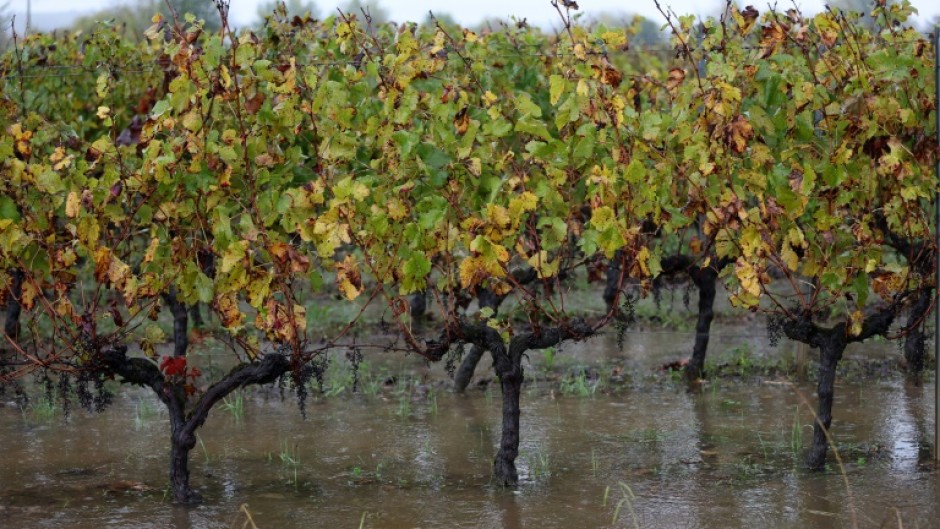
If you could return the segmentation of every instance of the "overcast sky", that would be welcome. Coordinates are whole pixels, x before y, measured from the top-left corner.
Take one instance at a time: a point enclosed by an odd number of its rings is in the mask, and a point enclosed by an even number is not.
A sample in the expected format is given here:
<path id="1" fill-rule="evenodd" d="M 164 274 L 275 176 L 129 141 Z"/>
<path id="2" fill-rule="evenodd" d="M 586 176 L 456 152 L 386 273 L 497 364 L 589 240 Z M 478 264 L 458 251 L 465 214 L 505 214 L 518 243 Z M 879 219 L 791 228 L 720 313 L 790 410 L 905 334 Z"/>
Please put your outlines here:
<path id="1" fill-rule="evenodd" d="M 448 13 L 464 24 L 474 24 L 487 17 L 506 17 L 513 15 L 539 25 L 557 25 L 557 17 L 548 0 L 473 0 L 467 1 L 443 0 L 380 0 L 380 4 L 390 12 L 393 21 L 423 20 L 429 9 L 440 14 Z M 578 0 L 582 10 L 588 15 L 604 11 L 617 11 L 639 13 L 654 20 L 661 20 L 652 0 Z M 85 11 L 90 12 L 120 1 L 96 0 L 32 0 L 33 14 L 40 15 L 44 13 Z M 663 5 L 669 6 L 679 14 L 693 13 L 702 15 L 716 13 L 723 4 L 724 0 L 662 0 Z M 231 13 L 233 21 L 239 24 L 252 22 L 256 16 L 256 9 L 261 0 L 231 0 Z M 940 0 L 913 0 L 912 4 L 920 10 L 920 21 L 929 20 L 940 14 Z M 825 0 L 795 0 L 805 12 L 816 12 L 822 9 Z M 336 5 L 345 3 L 332 0 L 314 0 L 322 11 L 334 12 Z M 14 12 L 25 13 L 27 0 L 12 0 L 10 6 Z M 753 3 L 758 10 L 763 11 L 767 4 L 766 0 L 740 0 L 742 4 Z M 778 5 L 783 9 L 791 4 L 788 0 L 781 0 Z"/>

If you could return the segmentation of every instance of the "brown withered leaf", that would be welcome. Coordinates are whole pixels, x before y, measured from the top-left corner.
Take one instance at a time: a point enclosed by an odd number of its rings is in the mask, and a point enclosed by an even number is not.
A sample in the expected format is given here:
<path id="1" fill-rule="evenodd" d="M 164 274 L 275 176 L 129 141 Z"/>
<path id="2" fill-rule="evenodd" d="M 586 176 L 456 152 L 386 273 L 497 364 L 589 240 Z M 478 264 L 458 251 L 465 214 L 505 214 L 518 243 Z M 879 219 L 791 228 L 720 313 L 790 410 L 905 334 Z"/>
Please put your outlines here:
<path id="1" fill-rule="evenodd" d="M 294 273 L 306 273 L 310 267 L 310 261 L 308 257 L 299 253 L 293 246 L 282 242 L 275 242 L 269 248 L 270 251 L 278 270 Z"/>
<path id="2" fill-rule="evenodd" d="M 769 24 L 761 27 L 761 38 L 760 45 L 764 50 L 761 56 L 762 59 L 769 57 L 775 53 L 780 44 L 786 40 L 786 34 L 789 28 L 776 21 L 774 21 Z"/>
<path id="3" fill-rule="evenodd" d="M 889 151 L 889 142 L 890 138 L 886 136 L 874 136 L 876 137 L 869 138 L 863 145 L 862 151 L 873 159 L 877 160 L 885 153 Z"/>
<path id="4" fill-rule="evenodd" d="M 264 329 L 269 339 L 277 343 L 286 343 L 293 342 L 306 327 L 306 311 L 303 306 L 294 304 L 290 306 L 278 302 L 273 298 L 269 298 L 265 303 L 265 313 L 264 318 L 260 312 L 256 317 L 256 324 L 259 328 Z"/>
<path id="5" fill-rule="evenodd" d="M 615 88 L 619 87 L 622 83 L 623 77 L 622 73 L 615 69 L 611 67 L 605 67 L 603 72 L 602 79 L 603 82 Z"/>
<path id="6" fill-rule="evenodd" d="M 41 292 L 40 289 L 34 281 L 24 281 L 22 286 L 20 303 L 25 310 L 31 310 L 35 305 L 35 300 L 41 296 Z"/>
<path id="7" fill-rule="evenodd" d="M 747 5 L 741 13 L 742 17 L 744 20 L 744 24 L 741 28 L 742 33 L 748 32 L 753 26 L 759 16 L 759 11 L 751 5 Z"/>
<path id="8" fill-rule="evenodd" d="M 244 106 L 249 115 L 253 115 L 257 113 L 260 109 L 262 105 L 265 100 L 264 94 L 259 92 L 255 94 L 252 98 L 247 99 L 244 104 Z"/>
<path id="9" fill-rule="evenodd" d="M 623 75 L 618 70 L 606 65 L 602 66 L 594 65 L 590 65 L 593 71 L 595 76 L 600 79 L 602 83 L 615 87 L 619 87 L 623 79 Z"/>
<path id="10" fill-rule="evenodd" d="M 743 115 L 739 115 L 734 120 L 726 129 L 726 142 L 734 152 L 740 154 L 746 151 L 748 143 L 754 136 L 754 131 L 748 120 Z"/>
<path id="11" fill-rule="evenodd" d="M 791 189 L 794 193 L 801 193 L 804 175 L 801 171 L 795 169 L 790 172 L 789 177 L 789 185 Z"/>
<path id="12" fill-rule="evenodd" d="M 895 295 L 903 289 L 904 285 L 904 275 L 900 274 L 881 271 L 872 272 L 872 288 L 879 297 L 886 301 L 890 301 L 894 299 Z"/>
<path id="13" fill-rule="evenodd" d="M 674 68 L 670 70 L 666 84 L 667 88 L 671 91 L 676 89 L 685 80 L 686 74 L 684 69 L 680 68 Z"/>
<path id="14" fill-rule="evenodd" d="M 827 47 L 831 47 L 835 44 L 838 39 L 839 35 L 838 31 L 831 27 L 826 27 L 822 28 L 818 28 L 820 38 Z"/>
<path id="15" fill-rule="evenodd" d="M 463 107 L 455 116 L 454 121 L 454 125 L 458 133 L 458 134 L 462 135 L 466 133 L 469 127 L 470 123 L 470 117 L 468 111 L 468 107 Z"/>

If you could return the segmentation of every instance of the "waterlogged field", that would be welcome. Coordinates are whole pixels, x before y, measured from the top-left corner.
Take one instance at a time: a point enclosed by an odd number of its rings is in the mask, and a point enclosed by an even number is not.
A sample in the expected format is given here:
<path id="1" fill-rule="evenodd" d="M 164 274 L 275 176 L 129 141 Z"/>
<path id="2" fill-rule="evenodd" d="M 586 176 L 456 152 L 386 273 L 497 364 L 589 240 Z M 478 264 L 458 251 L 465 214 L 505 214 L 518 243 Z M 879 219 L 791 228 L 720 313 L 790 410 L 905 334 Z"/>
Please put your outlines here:
<path id="1" fill-rule="evenodd" d="M 930 527 L 936 514 L 935 471 L 922 467 L 932 384 L 913 385 L 898 376 L 899 338 L 911 373 L 923 367 L 924 326 L 937 290 L 932 246 L 937 130 L 934 72 L 939 44 L 912 26 L 910 3 L 873 2 L 870 15 L 727 6 L 718 17 L 702 20 L 661 10 L 668 36 L 648 50 L 634 44 L 641 26 L 580 25 L 577 1 L 552 2 L 565 30 L 549 33 L 522 21 L 474 31 L 435 19 L 405 27 L 339 11 L 320 20 L 279 9 L 255 29 L 228 26 L 228 0 L 217 0 L 219 32 L 189 16 L 158 15 L 136 33 L 115 22 L 86 33 L 30 34 L 0 57 L 0 288 L 6 312 L 0 362 L 2 467 L 0 525 L 18 527 L 517 527 L 619 526 L 624 527 Z M 695 324 L 668 312 L 645 315 L 652 325 L 630 328 L 624 350 L 615 336 L 665 284 L 684 285 L 697 297 Z M 492 352 L 466 395 L 452 395 L 442 366 L 426 367 L 416 357 L 446 365 L 457 348 Z M 107 407 L 105 387 L 124 382 L 150 391 L 116 390 L 116 407 L 90 417 L 37 388 L 23 407 L 14 393 L 38 380 L 90 407 Z M 805 354 L 767 348 L 781 336 L 820 350 L 818 391 Z M 590 311 L 568 292 L 583 278 L 594 284 Z M 742 310 L 712 329 L 716 296 Z M 370 363 L 355 374 L 341 360 L 361 354 Z M 288 378 L 294 388 L 241 391 Z M 208 333 L 190 308 L 211 307 Z M 825 437 L 834 409 L 837 456 Z M 431 302 L 434 323 L 413 333 Z M 291 401 L 307 395 L 306 420 Z M 705 371 L 710 382 L 686 388 Z M 341 359 L 323 371 L 325 355 Z"/>
<path id="2" fill-rule="evenodd" d="M 396 355 L 373 356 L 359 369 L 358 380 L 344 360 L 334 359 L 322 389 L 312 389 L 306 419 L 274 389 L 236 393 L 211 415 L 191 456 L 194 485 L 207 500 L 196 508 L 173 507 L 166 485 L 167 415 L 149 392 L 124 389 L 106 413 L 89 416 L 77 409 L 68 420 L 58 407 L 35 398 L 24 411 L 9 401 L 0 407 L 0 441 L 3 447 L 3 481 L 0 485 L 0 526 L 67 528 L 138 527 L 168 528 L 289 527 L 505 527 L 752 528 L 935 527 L 940 489 L 928 447 L 933 425 L 933 382 L 914 384 L 896 371 L 873 368 L 898 356 L 896 344 L 873 344 L 850 349 L 845 364 L 850 367 L 836 393 L 834 433 L 841 460 L 820 474 L 803 470 L 803 456 L 811 435 L 814 384 L 795 375 L 796 368 L 767 360 L 787 356 L 794 345 L 785 342 L 775 349 L 731 337 L 749 330 L 741 324 L 715 329 L 714 363 L 725 375 L 692 389 L 658 367 L 683 356 L 686 339 L 659 332 L 637 333 L 620 351 L 611 335 L 530 357 L 522 403 L 521 485 L 514 491 L 491 484 L 491 461 L 499 441 L 500 399 L 486 358 L 466 395 L 451 393 L 443 367 Z M 211 354 L 199 359 L 211 369 Z"/>

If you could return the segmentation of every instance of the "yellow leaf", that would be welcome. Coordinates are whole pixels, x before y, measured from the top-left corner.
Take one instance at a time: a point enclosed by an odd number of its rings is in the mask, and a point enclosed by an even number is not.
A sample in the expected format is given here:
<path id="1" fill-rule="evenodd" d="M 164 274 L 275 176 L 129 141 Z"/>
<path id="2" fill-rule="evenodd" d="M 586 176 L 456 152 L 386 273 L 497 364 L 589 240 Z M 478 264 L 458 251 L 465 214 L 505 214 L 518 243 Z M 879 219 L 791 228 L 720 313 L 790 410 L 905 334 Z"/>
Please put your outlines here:
<path id="1" fill-rule="evenodd" d="M 123 289 L 127 279 L 131 272 L 130 266 L 129 266 L 116 257 L 112 255 L 108 268 L 108 272 L 107 273 L 109 281 L 118 288 Z"/>
<path id="2" fill-rule="evenodd" d="M 57 171 L 61 170 L 70 166 L 72 161 L 72 157 L 66 154 L 63 147 L 56 147 L 54 153 L 50 156 L 50 160 L 53 164 L 53 169 Z"/>
<path id="3" fill-rule="evenodd" d="M 490 279 L 486 287 L 496 295 L 501 296 L 508 295 L 512 291 L 513 287 L 510 283 L 500 279 Z M 494 319 L 490 319 L 487 324 L 493 327 L 492 322 L 498 322 Z"/>
<path id="4" fill-rule="evenodd" d="M 224 274 L 229 272 L 240 262 L 244 259 L 249 243 L 243 240 L 241 241 L 231 243 L 222 256 L 222 260 L 219 271 Z"/>
<path id="5" fill-rule="evenodd" d="M 103 283 L 107 280 L 111 262 L 111 250 L 103 245 L 97 249 L 94 255 L 95 267 L 94 275 L 97 282 Z"/>
<path id="6" fill-rule="evenodd" d="M 363 289 L 361 275 L 358 264 L 352 255 L 347 255 L 344 260 L 336 265 L 337 271 L 337 277 L 336 282 L 339 289 L 348 300 L 354 300 L 360 295 Z"/>
<path id="7" fill-rule="evenodd" d="M 509 213 L 506 208 L 499 205 L 491 204 L 487 204 L 487 221 L 501 228 L 508 227 L 511 223 Z"/>
<path id="8" fill-rule="evenodd" d="M 520 221 L 521 213 L 535 210 L 538 200 L 537 196 L 527 190 L 519 196 L 511 199 L 509 205 L 509 214 L 513 222 L 516 223 Z"/>
<path id="9" fill-rule="evenodd" d="M 393 198 L 387 202 L 387 209 L 389 216 L 394 220 L 400 220 L 406 218 L 410 212 L 407 207 L 399 198 Z"/>
<path id="10" fill-rule="evenodd" d="M 72 319 L 75 315 L 74 307 L 70 300 L 64 296 L 58 299 L 54 305 L 55 312 L 60 316 L 64 318 Z"/>
<path id="11" fill-rule="evenodd" d="M 528 260 L 528 264 L 534 269 L 535 269 L 540 280 L 557 275 L 560 264 L 560 260 L 551 261 L 547 251 L 542 250 L 537 253 L 532 255 Z"/>
<path id="12" fill-rule="evenodd" d="M 637 254 L 636 259 L 640 266 L 642 272 L 644 276 L 650 276 L 649 262 L 650 254 L 648 248 L 644 246 Z"/>
<path id="13" fill-rule="evenodd" d="M 78 193 L 73 191 L 68 194 L 66 201 L 66 213 L 67 217 L 72 218 L 76 217 L 79 213 L 81 208 L 80 199 Z"/>
<path id="14" fill-rule="evenodd" d="M 790 245 L 784 244 L 781 251 L 781 257 L 789 270 L 793 271 L 797 271 L 799 266 L 799 258 Z"/>
<path id="15" fill-rule="evenodd" d="M 589 89 L 587 83 L 582 78 L 578 83 L 576 89 L 576 93 L 581 96 L 589 96 Z"/>
<path id="16" fill-rule="evenodd" d="M 741 288 L 755 300 L 751 305 L 756 304 L 756 298 L 759 298 L 761 294 L 761 283 L 759 275 L 752 265 L 747 261 L 742 258 L 735 263 L 735 274 L 738 279 Z"/>
<path id="17" fill-rule="evenodd" d="M 873 274 L 872 283 L 872 288 L 879 297 L 889 302 L 893 299 L 895 295 L 902 291 L 905 285 L 905 278 L 909 275 L 906 269 L 899 273 L 889 272 L 884 272 Z"/>
<path id="18" fill-rule="evenodd" d="M 152 262 L 155 256 L 156 251 L 159 245 L 159 239 L 155 237 L 152 238 L 144 255 L 143 262 Z"/>
<path id="19" fill-rule="evenodd" d="M 459 269 L 459 273 L 462 289 L 470 289 L 476 286 L 486 277 L 485 268 L 482 264 L 482 261 L 477 257 L 468 257 L 461 262 Z"/>
<path id="20" fill-rule="evenodd" d="M 126 306 L 130 307 L 133 306 L 137 299 L 139 290 L 140 290 L 138 279 L 130 273 L 124 282 L 122 290 L 122 295 L 125 301 Z"/>
<path id="21" fill-rule="evenodd" d="M 241 327 L 244 322 L 245 317 L 239 308 L 238 300 L 234 292 L 221 294 L 216 298 L 215 303 L 216 308 L 219 314 L 222 325 L 229 330 L 233 330 Z"/>
<path id="22" fill-rule="evenodd" d="M 480 176 L 482 172 L 482 164 L 480 158 L 474 157 L 469 160 L 468 166 L 468 170 L 472 175 L 476 176 Z"/>
<path id="23" fill-rule="evenodd" d="M 574 46 L 573 52 L 577 59 L 582 60 L 586 60 L 587 56 L 585 48 L 582 44 L 579 43 Z"/>
<path id="24" fill-rule="evenodd" d="M 861 311 L 857 310 L 850 315 L 850 325 L 849 332 L 850 336 L 854 337 L 860 335 L 862 331 L 863 327 L 864 316 Z"/>

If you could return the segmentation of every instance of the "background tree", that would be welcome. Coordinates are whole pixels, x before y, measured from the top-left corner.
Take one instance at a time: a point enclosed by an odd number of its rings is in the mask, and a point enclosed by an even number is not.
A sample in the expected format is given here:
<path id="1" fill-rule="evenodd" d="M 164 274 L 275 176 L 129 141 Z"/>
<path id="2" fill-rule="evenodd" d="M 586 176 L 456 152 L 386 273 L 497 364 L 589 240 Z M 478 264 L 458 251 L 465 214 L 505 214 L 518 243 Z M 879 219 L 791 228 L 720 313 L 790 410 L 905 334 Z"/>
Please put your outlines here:
<path id="1" fill-rule="evenodd" d="M 1 4 L 0 5 L 0 53 L 4 53 L 12 41 L 11 27 L 12 25 L 12 14 L 10 11 L 10 0 Z"/>
<path id="2" fill-rule="evenodd" d="M 377 25 L 386 23 L 390 21 L 390 15 L 387 9 L 383 8 L 378 0 L 350 0 L 340 6 L 340 10 L 345 13 L 362 17 L 362 10 L 366 10 L 372 18 L 372 22 Z"/>
<path id="3" fill-rule="evenodd" d="M 272 15 L 279 6 L 283 6 L 285 15 L 291 18 L 295 16 L 301 16 L 308 14 L 313 18 L 317 18 L 322 15 L 321 11 L 314 1 L 310 0 L 289 0 L 285 1 L 269 0 L 259 4 L 256 10 L 257 23 L 263 23 L 266 18 Z"/>
<path id="4" fill-rule="evenodd" d="M 153 24 L 151 19 L 155 14 L 160 13 L 167 19 L 172 18 L 164 0 L 132 0 L 128 3 L 121 3 L 80 18 L 73 24 L 73 28 L 85 31 L 93 31 L 100 23 L 105 22 L 121 27 L 125 27 L 138 37 L 142 37 L 144 31 Z M 219 15 L 213 0 L 170 0 L 169 4 L 181 18 L 187 13 L 193 14 L 197 20 L 203 19 L 205 28 L 213 31 L 218 30 L 221 26 Z"/>

